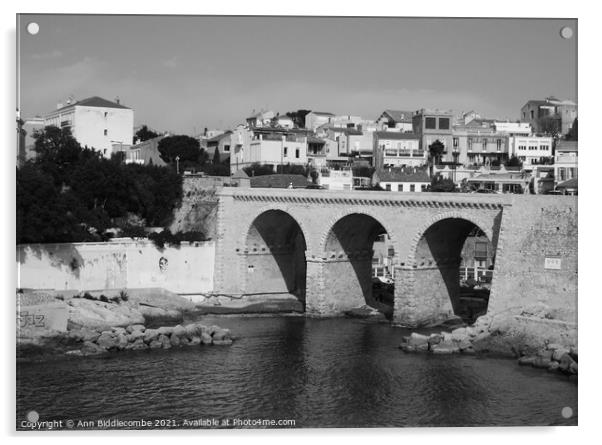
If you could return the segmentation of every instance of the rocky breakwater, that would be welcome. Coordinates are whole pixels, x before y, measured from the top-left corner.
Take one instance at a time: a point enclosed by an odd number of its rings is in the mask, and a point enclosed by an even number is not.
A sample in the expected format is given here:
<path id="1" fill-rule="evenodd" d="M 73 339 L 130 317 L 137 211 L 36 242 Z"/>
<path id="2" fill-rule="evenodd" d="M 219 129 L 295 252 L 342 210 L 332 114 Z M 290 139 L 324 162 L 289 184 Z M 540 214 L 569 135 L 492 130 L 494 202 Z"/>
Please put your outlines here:
<path id="1" fill-rule="evenodd" d="M 577 331 L 576 325 L 557 318 L 555 312 L 544 305 L 536 305 L 502 313 L 486 315 L 478 318 L 473 325 L 427 335 L 415 332 L 408 336 L 403 337 L 400 347 L 404 352 L 418 352 L 436 354 L 485 354 L 517 358 L 519 364 L 561 373 L 569 376 L 573 380 L 577 380 L 578 368 Z"/>
<path id="2" fill-rule="evenodd" d="M 193 323 L 185 325 L 167 326 L 156 328 L 148 328 L 141 324 L 130 325 L 125 328 L 121 327 L 114 327 L 108 330 L 97 330 L 86 328 L 70 331 L 66 337 L 65 345 L 68 349 L 65 354 L 75 356 L 85 356 L 102 354 L 110 352 L 161 349 L 169 349 L 175 347 L 187 347 L 203 345 L 232 345 L 233 339 L 230 330 L 214 326 L 207 326 L 200 323 Z"/>

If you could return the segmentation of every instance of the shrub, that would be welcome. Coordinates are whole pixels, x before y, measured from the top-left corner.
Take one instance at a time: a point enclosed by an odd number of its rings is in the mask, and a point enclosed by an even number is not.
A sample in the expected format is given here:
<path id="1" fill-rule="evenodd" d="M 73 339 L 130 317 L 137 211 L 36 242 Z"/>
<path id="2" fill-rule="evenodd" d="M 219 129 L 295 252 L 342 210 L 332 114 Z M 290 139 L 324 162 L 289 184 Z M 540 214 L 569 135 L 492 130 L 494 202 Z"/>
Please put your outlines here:
<path id="1" fill-rule="evenodd" d="M 121 290 L 119 294 L 119 298 L 123 301 L 125 302 L 128 301 L 129 297 L 126 291 L 125 290 Z"/>

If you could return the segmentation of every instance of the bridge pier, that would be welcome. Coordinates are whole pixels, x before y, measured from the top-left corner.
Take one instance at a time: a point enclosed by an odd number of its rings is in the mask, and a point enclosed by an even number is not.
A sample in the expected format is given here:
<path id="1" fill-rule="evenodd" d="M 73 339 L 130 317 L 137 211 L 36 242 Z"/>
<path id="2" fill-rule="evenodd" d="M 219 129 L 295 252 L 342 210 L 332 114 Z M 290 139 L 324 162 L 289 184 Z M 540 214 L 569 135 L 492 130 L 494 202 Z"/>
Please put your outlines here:
<path id="1" fill-rule="evenodd" d="M 371 271 L 370 260 L 364 261 L 341 259 L 307 258 L 306 313 L 311 315 L 330 316 L 340 315 L 349 310 L 366 304 L 365 292 L 371 292 Z"/>
<path id="2" fill-rule="evenodd" d="M 459 263 L 442 265 L 433 264 L 426 266 L 397 266 L 395 273 L 395 295 L 393 319 L 393 323 L 414 328 L 440 323 L 454 316 L 454 305 L 451 300 L 459 294 Z"/>

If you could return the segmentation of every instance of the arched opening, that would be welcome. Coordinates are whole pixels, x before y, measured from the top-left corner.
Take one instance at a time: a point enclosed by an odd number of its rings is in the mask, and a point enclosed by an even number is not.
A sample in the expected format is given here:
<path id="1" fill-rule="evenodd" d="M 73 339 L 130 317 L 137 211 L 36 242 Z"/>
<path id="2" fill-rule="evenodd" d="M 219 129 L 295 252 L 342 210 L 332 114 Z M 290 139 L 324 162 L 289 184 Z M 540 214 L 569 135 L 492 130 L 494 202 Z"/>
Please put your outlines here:
<path id="1" fill-rule="evenodd" d="M 460 218 L 446 218 L 435 223 L 426 230 L 417 245 L 415 256 L 416 280 L 415 284 L 418 298 L 432 299 L 442 307 L 447 303 L 444 299 L 449 298 L 454 314 L 471 324 L 479 315 L 486 314 L 495 262 L 495 251 L 491 241 L 477 225 L 470 221 Z"/>
<path id="2" fill-rule="evenodd" d="M 249 229 L 246 239 L 245 253 L 246 261 L 246 283 L 245 288 L 247 294 L 279 295 L 288 294 L 295 295 L 305 307 L 306 277 L 305 238 L 301 228 L 294 218 L 284 211 L 276 210 L 269 210 L 256 217 Z"/>
<path id="3" fill-rule="evenodd" d="M 326 262 L 324 268 L 325 287 L 339 308 L 352 308 L 367 305 L 380 311 L 390 318 L 393 313 L 394 285 L 393 268 L 393 246 L 383 225 L 371 216 L 364 214 L 351 214 L 342 218 L 333 225 L 326 238 L 325 247 Z"/>

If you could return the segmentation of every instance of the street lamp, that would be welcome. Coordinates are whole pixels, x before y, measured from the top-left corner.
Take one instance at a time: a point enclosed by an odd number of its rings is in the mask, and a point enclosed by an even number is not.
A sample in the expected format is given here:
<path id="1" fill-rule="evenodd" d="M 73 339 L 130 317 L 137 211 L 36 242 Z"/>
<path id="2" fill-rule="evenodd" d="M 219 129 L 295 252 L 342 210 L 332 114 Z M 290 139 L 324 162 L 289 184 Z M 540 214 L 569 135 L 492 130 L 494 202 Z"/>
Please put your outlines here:
<path id="1" fill-rule="evenodd" d="M 175 157 L 176 163 L 176 171 L 178 175 L 179 173 L 179 163 L 180 157 L 178 156 Z"/>

